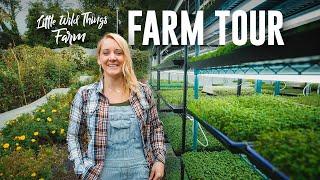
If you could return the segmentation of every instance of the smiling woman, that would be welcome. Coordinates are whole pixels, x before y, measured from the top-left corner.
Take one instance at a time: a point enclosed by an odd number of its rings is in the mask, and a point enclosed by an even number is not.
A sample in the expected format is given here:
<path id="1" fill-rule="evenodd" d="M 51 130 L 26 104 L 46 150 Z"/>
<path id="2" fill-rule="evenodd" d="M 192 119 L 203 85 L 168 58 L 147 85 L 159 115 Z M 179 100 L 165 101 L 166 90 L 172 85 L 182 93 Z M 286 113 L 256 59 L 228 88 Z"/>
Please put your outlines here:
<path id="1" fill-rule="evenodd" d="M 128 44 L 119 34 L 108 33 L 98 42 L 97 51 L 97 62 L 100 66 L 102 76 L 100 81 L 80 88 L 73 101 L 70 113 L 70 121 L 67 138 L 70 155 L 69 158 L 74 161 L 75 169 L 75 173 L 83 179 L 148 179 L 157 180 L 162 178 L 164 174 L 164 167 L 166 150 L 165 150 L 163 126 L 159 119 L 156 107 L 150 87 L 137 81 L 133 68 L 131 56 Z M 87 129 L 89 132 L 85 138 L 89 139 L 89 143 L 85 146 L 79 138 L 79 129 Z"/>
<path id="2" fill-rule="evenodd" d="M 121 78 L 122 73 L 122 69 L 124 62 L 124 56 L 125 56 L 124 52 L 115 40 L 110 38 L 109 38 L 101 40 L 100 43 L 100 52 L 98 58 L 98 63 L 102 68 L 105 76 L 116 78 Z M 127 51 L 126 54 L 128 53 Z"/>

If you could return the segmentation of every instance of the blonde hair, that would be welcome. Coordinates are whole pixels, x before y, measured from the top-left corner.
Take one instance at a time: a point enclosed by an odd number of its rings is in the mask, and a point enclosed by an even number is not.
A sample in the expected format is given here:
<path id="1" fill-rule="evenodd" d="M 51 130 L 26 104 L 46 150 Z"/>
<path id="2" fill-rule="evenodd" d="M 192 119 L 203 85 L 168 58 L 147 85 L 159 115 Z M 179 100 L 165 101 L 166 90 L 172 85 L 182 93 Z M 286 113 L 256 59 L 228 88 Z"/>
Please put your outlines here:
<path id="1" fill-rule="evenodd" d="M 115 40 L 122 50 L 124 54 L 124 63 L 122 67 L 122 71 L 125 81 L 125 91 L 130 90 L 138 94 L 138 96 L 142 95 L 140 94 L 139 85 L 135 74 L 133 68 L 133 63 L 132 61 L 130 49 L 128 44 L 126 40 L 121 36 L 117 34 L 113 33 L 107 33 L 98 41 L 97 48 L 97 58 L 99 58 L 102 44 L 102 41 L 105 39 L 110 38 L 114 40 Z"/>

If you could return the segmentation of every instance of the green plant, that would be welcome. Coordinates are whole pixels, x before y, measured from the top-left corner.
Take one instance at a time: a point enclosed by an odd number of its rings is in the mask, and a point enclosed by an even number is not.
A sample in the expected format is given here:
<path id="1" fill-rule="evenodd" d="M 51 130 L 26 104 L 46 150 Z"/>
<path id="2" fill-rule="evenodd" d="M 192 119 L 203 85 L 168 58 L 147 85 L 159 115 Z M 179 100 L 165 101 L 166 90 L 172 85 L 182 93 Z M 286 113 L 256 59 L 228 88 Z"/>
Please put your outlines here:
<path id="1" fill-rule="evenodd" d="M 86 72 L 90 75 L 92 75 L 96 76 L 100 74 L 100 68 L 97 62 L 97 60 L 96 56 L 89 56 L 88 59 L 88 63 L 86 67 L 85 68 Z"/>
<path id="2" fill-rule="evenodd" d="M 182 89 L 179 89 L 175 90 L 163 90 L 160 92 L 161 96 L 163 96 L 167 102 L 173 105 L 178 106 L 182 105 L 183 97 L 183 91 Z M 189 102 L 192 98 L 193 100 L 193 95 L 194 93 L 192 88 L 189 88 L 187 92 L 187 99 Z M 201 96 L 201 93 L 199 93 L 199 96 Z"/>
<path id="3" fill-rule="evenodd" d="M 54 52 L 50 49 L 38 46 L 32 48 L 26 45 L 22 45 L 6 51 L 2 56 L 0 62 L 0 67 L 1 71 L 0 76 L 0 92 L 2 95 L 0 98 L 1 103 L 0 112 L 6 111 L 30 103 L 48 93 L 52 88 L 69 86 L 71 82 L 71 78 L 75 70 L 75 64 L 61 57 L 61 54 Z M 14 96 L 12 92 L 15 92 Z"/>
<path id="4" fill-rule="evenodd" d="M 317 179 L 320 175 L 320 158 L 319 154 L 320 146 L 320 136 L 319 131 L 315 131 L 302 129 L 295 130 L 291 130 L 277 131 L 266 132 L 260 135 L 255 143 L 255 149 L 259 152 L 265 157 L 277 166 L 281 170 L 290 176 L 294 179 Z"/>
<path id="5" fill-rule="evenodd" d="M 237 85 L 233 85 L 235 86 L 213 86 L 212 89 L 212 94 L 216 96 L 220 96 L 235 95 L 237 94 Z M 255 90 L 251 87 L 242 87 L 241 90 L 241 95 L 251 95 L 255 94 Z"/>
<path id="6" fill-rule="evenodd" d="M 182 155 L 183 160 L 189 179 L 193 180 L 196 179 L 204 179 L 202 180 L 211 179 L 262 179 L 262 177 L 252 168 L 243 160 L 237 155 L 235 155 L 227 151 L 222 151 L 220 152 L 188 152 Z"/>
<path id="7" fill-rule="evenodd" d="M 19 85 L 19 78 L 17 73 L 16 73 L 11 69 L 6 68 L 6 67 L 2 61 L 0 59 L 0 92 L 2 95 L 0 98 L 1 103 L 0 104 L 0 112 L 2 112 L 10 110 L 11 108 L 18 107 L 24 104 L 23 98 L 22 94 L 23 94 L 21 87 L 17 86 Z M 14 92 L 16 93 L 11 93 Z"/>
<path id="8" fill-rule="evenodd" d="M 32 149 L 22 149 L 18 151 L 14 151 L 11 155 L 1 156 L 0 161 L 0 173 L 1 179 L 37 179 L 41 178 L 46 179 L 51 179 L 59 175 L 62 177 L 67 175 L 67 172 L 64 166 L 64 162 L 67 157 L 67 150 L 65 146 L 63 147 L 51 146 L 53 147 L 40 147 L 39 153 L 35 153 Z"/>
<path id="9" fill-rule="evenodd" d="M 164 61 L 162 63 L 174 60 L 179 59 L 183 59 L 183 55 L 182 51 L 179 51 L 167 57 L 165 57 Z"/>
<path id="10" fill-rule="evenodd" d="M 180 179 L 181 173 L 180 166 L 180 162 L 179 158 L 172 156 L 168 157 L 167 155 L 166 159 L 165 170 L 165 175 L 164 179 L 169 180 L 176 179 L 176 180 Z"/>
<path id="11" fill-rule="evenodd" d="M 318 95 L 312 95 L 308 96 L 304 96 L 294 97 L 289 97 L 287 98 L 293 101 L 298 103 L 307 105 L 316 107 L 320 107 L 320 96 Z"/>
<path id="12" fill-rule="evenodd" d="M 303 105 L 299 105 L 285 98 L 266 95 L 256 95 L 254 96 L 239 96 L 241 97 L 232 96 L 212 98 L 201 98 L 198 100 L 193 100 L 189 102 L 188 107 L 190 110 L 206 121 L 226 134 L 234 140 L 243 141 L 255 141 L 258 135 L 264 132 L 272 130 L 285 130 L 298 128 L 313 129 L 319 129 L 320 121 L 320 112 L 319 108 L 305 106 Z"/>
<path id="13" fill-rule="evenodd" d="M 80 70 L 84 70 L 87 67 L 89 63 L 89 59 L 88 56 L 85 51 L 84 48 L 78 45 L 73 45 L 68 47 L 62 48 L 62 50 L 60 51 L 62 58 L 72 62 L 72 63 L 76 64 L 77 70 L 82 71 Z"/>
<path id="14" fill-rule="evenodd" d="M 39 149 L 40 145 L 53 144 L 61 144 L 66 143 L 66 132 L 68 125 L 69 121 L 68 117 L 70 108 L 69 105 L 73 96 L 70 94 L 62 96 L 52 96 L 48 102 L 48 103 L 38 108 L 32 115 L 28 114 L 23 115 L 19 117 L 15 120 L 9 121 L 6 126 L 2 130 L 2 140 L 1 138 L 2 146 L 0 149 L 0 154 L 9 154 L 13 151 L 17 150 L 17 147 L 20 147 L 24 149 L 28 149 L 30 148 L 36 151 L 40 150 Z M 9 144 L 8 149 L 3 146 L 4 144 Z"/>
<path id="15" fill-rule="evenodd" d="M 194 62 L 204 60 L 211 58 L 220 56 L 225 55 L 230 53 L 236 49 L 237 49 L 242 46 L 238 46 L 232 43 L 229 43 L 224 46 L 221 46 L 216 49 L 212 51 L 210 51 L 204 54 L 202 54 L 199 56 L 195 56 L 190 59 L 190 62 Z"/>
<path id="16" fill-rule="evenodd" d="M 146 80 L 149 72 L 150 62 L 149 57 L 150 59 L 150 55 L 148 51 L 141 51 L 137 49 L 135 50 L 131 50 L 132 55 L 133 67 L 138 80 Z"/>

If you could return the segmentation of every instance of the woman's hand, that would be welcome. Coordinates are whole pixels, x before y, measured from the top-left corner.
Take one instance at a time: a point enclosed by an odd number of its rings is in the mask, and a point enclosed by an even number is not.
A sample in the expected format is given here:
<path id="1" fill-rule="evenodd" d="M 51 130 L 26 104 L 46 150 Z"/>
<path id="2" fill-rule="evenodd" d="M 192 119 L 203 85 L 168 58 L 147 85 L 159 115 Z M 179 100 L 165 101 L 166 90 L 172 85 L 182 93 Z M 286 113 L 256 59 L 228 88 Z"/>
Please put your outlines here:
<path id="1" fill-rule="evenodd" d="M 159 180 L 163 178 L 164 174 L 164 164 L 161 162 L 157 162 L 159 161 L 155 162 L 153 166 L 152 165 L 152 169 L 150 175 L 149 180 Z"/>

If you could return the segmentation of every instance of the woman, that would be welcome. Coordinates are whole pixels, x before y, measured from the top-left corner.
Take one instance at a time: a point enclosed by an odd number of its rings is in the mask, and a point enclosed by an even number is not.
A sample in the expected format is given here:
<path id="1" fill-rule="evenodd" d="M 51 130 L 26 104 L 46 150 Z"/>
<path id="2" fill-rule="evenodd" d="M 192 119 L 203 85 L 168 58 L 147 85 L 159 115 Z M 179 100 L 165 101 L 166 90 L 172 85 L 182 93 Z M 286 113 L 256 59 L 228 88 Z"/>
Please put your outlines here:
<path id="1" fill-rule="evenodd" d="M 160 179 L 164 176 L 165 149 L 163 128 L 158 116 L 155 103 L 152 97 L 152 91 L 148 86 L 137 81 L 132 66 L 132 61 L 128 44 L 119 34 L 108 33 L 98 42 L 97 51 L 97 60 L 102 72 L 103 76 L 99 82 L 89 85 L 80 88 L 75 97 L 72 103 L 70 114 L 70 121 L 67 138 L 69 154 L 69 159 L 75 162 L 75 173 L 84 179 Z M 83 126 L 89 140 L 88 145 L 83 145 L 83 141 L 79 139 Z"/>

